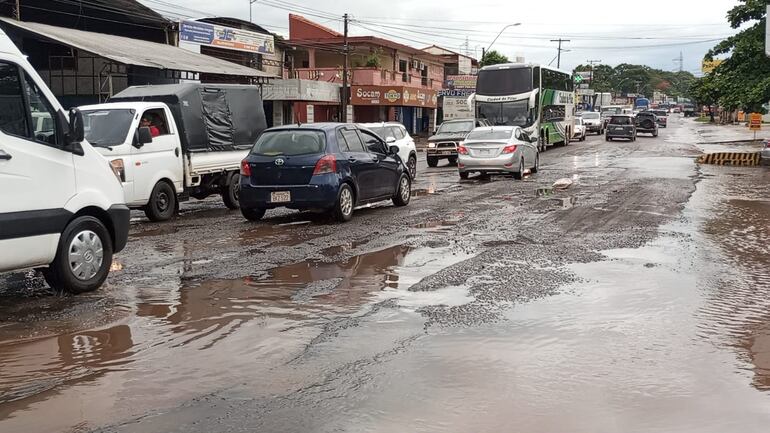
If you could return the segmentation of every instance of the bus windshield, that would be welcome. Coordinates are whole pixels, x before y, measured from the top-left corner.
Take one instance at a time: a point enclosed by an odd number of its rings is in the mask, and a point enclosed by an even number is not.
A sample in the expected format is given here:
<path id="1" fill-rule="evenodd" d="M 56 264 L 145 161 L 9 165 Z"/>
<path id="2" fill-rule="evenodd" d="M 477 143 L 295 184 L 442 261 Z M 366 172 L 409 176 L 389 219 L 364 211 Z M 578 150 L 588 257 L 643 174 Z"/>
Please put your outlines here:
<path id="1" fill-rule="evenodd" d="M 476 102 L 476 107 L 479 117 L 486 119 L 494 125 L 501 125 L 527 127 L 533 124 L 533 120 L 530 116 L 530 112 L 528 108 L 528 100 L 520 100 L 516 101 L 499 103 L 493 102 Z"/>
<path id="2" fill-rule="evenodd" d="M 514 95 L 528 92 L 532 90 L 532 69 L 528 67 L 522 68 L 502 69 L 480 70 L 478 76 L 476 92 L 481 95 L 497 96 L 508 95 Z"/>

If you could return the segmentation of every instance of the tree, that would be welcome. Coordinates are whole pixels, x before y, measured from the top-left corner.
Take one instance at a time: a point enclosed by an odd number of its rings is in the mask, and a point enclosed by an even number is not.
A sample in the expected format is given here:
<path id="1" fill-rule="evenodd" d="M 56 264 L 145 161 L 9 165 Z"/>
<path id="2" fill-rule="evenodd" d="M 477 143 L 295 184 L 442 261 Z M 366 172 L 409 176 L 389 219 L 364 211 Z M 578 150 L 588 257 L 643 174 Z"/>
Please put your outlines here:
<path id="1" fill-rule="evenodd" d="M 663 91 L 669 96 L 688 96 L 691 83 L 696 79 L 690 72 L 671 72 L 652 68 L 648 66 L 623 63 L 614 67 L 607 65 L 598 65 L 593 68 L 593 82 L 591 86 L 596 92 L 609 92 L 617 94 L 632 93 L 640 93 L 651 97 L 655 90 Z M 574 72 L 591 71 L 590 65 L 579 65 Z"/>
<path id="2" fill-rule="evenodd" d="M 715 76 L 710 74 L 700 79 L 695 81 L 691 84 L 690 93 L 692 97 L 699 106 L 704 105 L 711 106 L 716 104 L 720 96 L 720 92 L 718 86 L 717 81 Z M 710 121 L 714 123 L 714 110 L 710 109 Z"/>
<path id="3" fill-rule="evenodd" d="M 485 53 L 480 62 L 480 66 L 485 66 L 492 65 L 496 64 L 509 63 L 509 59 L 505 56 L 495 50 L 490 51 Z"/>
<path id="4" fill-rule="evenodd" d="M 748 112 L 765 112 L 763 105 L 770 100 L 770 60 L 766 56 L 764 51 L 766 0 L 740 0 L 740 3 L 728 12 L 727 17 L 732 28 L 737 29 L 748 23 L 757 21 L 752 25 L 719 43 L 706 54 L 705 60 L 713 60 L 715 56 L 730 55 L 710 73 L 703 77 L 697 89 L 712 89 L 717 92 L 719 105 L 728 110 L 742 109 Z"/>

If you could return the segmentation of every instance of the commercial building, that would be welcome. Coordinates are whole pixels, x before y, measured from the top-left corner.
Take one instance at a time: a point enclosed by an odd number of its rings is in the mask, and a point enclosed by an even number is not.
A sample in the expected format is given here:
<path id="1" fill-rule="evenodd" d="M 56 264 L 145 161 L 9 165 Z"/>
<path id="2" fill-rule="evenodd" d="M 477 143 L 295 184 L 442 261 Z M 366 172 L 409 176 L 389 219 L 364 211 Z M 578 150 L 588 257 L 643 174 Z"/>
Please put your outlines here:
<path id="1" fill-rule="evenodd" d="M 444 78 L 444 65 L 442 57 L 392 41 L 372 36 L 353 36 L 348 38 L 350 50 L 349 61 L 350 107 L 348 119 L 356 122 L 399 121 L 413 134 L 427 133 L 433 129 L 436 120 L 437 94 L 442 87 Z M 342 51 L 343 35 L 333 30 L 292 13 L 289 17 L 289 29 L 290 37 L 287 43 L 293 47 L 287 55 L 290 66 L 287 77 L 338 84 L 342 83 L 344 56 Z M 315 120 L 320 120 L 317 105 L 315 111 Z"/>

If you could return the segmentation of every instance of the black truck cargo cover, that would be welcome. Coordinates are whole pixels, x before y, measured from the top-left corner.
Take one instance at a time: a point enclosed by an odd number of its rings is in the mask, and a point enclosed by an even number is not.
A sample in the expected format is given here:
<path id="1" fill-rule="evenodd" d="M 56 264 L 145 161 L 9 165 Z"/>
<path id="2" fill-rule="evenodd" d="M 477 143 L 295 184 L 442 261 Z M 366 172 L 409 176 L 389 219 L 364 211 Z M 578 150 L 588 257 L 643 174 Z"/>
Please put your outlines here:
<path id="1" fill-rule="evenodd" d="M 169 106 L 179 129 L 183 150 L 190 152 L 239 150 L 250 148 L 255 142 L 260 133 L 266 128 L 266 119 L 258 86 L 240 85 L 227 85 L 186 83 L 182 84 L 138 86 L 130 87 L 110 98 L 109 102 L 143 101 L 164 102 Z"/>

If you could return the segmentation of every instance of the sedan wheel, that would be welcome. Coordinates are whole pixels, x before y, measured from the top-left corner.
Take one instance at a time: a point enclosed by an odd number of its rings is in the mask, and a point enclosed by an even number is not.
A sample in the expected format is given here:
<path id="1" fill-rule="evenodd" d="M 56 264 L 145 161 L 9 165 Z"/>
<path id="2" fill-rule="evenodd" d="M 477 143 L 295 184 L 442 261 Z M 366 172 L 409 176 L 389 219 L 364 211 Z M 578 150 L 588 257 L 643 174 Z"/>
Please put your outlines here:
<path id="1" fill-rule="evenodd" d="M 535 162 L 535 166 L 531 168 L 531 173 L 536 174 L 534 173 L 538 173 L 539 169 L 539 158 L 540 153 L 538 151 L 536 154 Z"/>
<path id="2" fill-rule="evenodd" d="M 523 157 L 520 161 L 519 167 L 519 171 L 514 173 L 514 179 L 519 180 L 520 180 L 523 178 L 524 172 L 524 162 Z"/>

